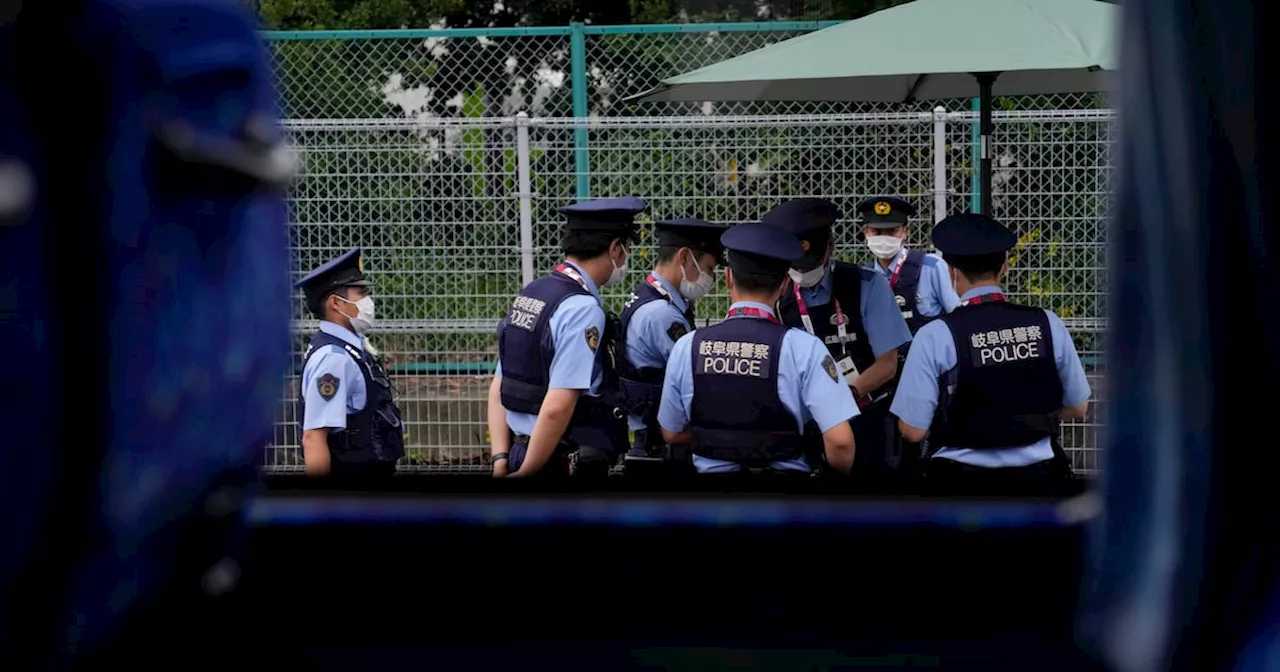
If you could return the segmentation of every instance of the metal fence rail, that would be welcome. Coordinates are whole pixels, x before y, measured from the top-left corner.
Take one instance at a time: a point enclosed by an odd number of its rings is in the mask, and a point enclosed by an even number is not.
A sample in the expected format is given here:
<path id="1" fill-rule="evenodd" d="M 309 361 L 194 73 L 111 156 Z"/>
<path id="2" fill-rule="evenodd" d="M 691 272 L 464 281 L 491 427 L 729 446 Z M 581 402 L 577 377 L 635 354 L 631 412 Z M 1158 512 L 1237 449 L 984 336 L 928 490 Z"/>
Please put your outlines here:
<path id="1" fill-rule="evenodd" d="M 410 434 L 406 469 L 480 469 L 486 452 L 485 397 L 496 353 L 494 329 L 517 289 L 557 261 L 560 219 L 554 210 L 576 199 L 584 178 L 593 196 L 640 195 L 651 202 L 650 217 L 693 216 L 730 223 L 754 220 L 783 198 L 818 195 L 836 201 L 849 219 L 857 200 L 876 193 L 910 197 L 920 208 L 911 243 L 927 248 L 928 223 L 945 211 L 967 209 L 970 197 L 972 113 L 943 110 L 930 112 L 626 117 L 381 118 L 292 120 L 286 124 L 304 159 L 305 171 L 292 196 L 297 275 L 358 244 L 377 287 L 380 327 L 374 342 L 391 365 Z M 1064 441 L 1079 467 L 1090 472 L 1097 468 L 1097 428 L 1105 408 L 1100 367 L 1105 321 L 1103 255 L 1111 112 L 1104 110 L 1007 111 L 997 114 L 996 214 L 1021 235 L 1006 288 L 1016 300 L 1055 309 L 1069 325 L 1095 388 L 1091 417 L 1064 429 Z M 263 453 L 268 470 L 300 469 L 296 422 L 297 379 L 288 379 L 273 444 Z M 859 263 L 868 259 L 848 218 L 837 225 L 838 256 Z M 648 227 L 634 257 L 634 282 L 652 261 Z M 721 292 L 701 301 L 700 316 L 723 314 L 728 298 Z M 299 354 L 313 325 L 297 303 Z M 605 292 L 606 306 L 617 311 L 629 286 Z M 583 131 L 591 135 L 586 148 L 578 141 Z"/>

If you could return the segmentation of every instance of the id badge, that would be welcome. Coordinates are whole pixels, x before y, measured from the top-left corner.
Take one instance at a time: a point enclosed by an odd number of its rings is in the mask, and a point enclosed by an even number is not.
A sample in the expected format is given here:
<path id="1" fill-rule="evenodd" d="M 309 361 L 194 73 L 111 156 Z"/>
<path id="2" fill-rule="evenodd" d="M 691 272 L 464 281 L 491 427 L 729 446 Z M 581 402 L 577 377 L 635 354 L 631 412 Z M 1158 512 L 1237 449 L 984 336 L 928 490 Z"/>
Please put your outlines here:
<path id="1" fill-rule="evenodd" d="M 847 356 L 839 361 L 838 365 L 848 385 L 853 385 L 855 380 L 860 375 L 851 357 Z"/>

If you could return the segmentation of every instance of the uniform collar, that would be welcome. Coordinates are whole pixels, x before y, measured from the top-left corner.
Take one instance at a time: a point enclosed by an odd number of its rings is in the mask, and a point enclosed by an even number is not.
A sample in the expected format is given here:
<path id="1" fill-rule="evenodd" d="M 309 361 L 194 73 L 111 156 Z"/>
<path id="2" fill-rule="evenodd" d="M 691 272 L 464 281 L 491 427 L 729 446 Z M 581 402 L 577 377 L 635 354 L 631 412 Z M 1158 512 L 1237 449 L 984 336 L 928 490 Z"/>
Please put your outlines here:
<path id="1" fill-rule="evenodd" d="M 871 267 L 882 275 L 891 276 L 905 259 L 906 255 L 910 253 L 910 249 L 904 246 L 896 253 L 887 266 L 881 266 L 878 259 L 872 262 Z"/>
<path id="2" fill-rule="evenodd" d="M 821 280 L 814 287 L 800 289 L 802 297 L 808 303 L 814 305 L 821 305 L 829 301 L 832 294 L 832 289 L 834 281 L 834 260 L 827 263 L 828 264 Z"/>
<path id="3" fill-rule="evenodd" d="M 320 331 L 340 339 L 345 342 L 359 349 L 363 349 L 363 344 L 360 337 L 350 330 L 336 323 L 328 321 L 321 321 L 319 327 Z"/>
<path id="4" fill-rule="evenodd" d="M 970 289 L 960 297 L 962 303 L 976 297 L 997 293 L 1003 293 L 1001 287 L 994 285 L 988 285 Z"/>
<path id="5" fill-rule="evenodd" d="M 588 292 L 598 299 L 600 298 L 599 289 L 590 276 L 578 265 L 566 259 L 561 263 L 575 270 L 582 278 Z"/>
<path id="6" fill-rule="evenodd" d="M 678 288 L 674 286 L 654 269 L 650 275 L 658 281 L 667 292 L 673 305 L 681 312 L 685 312 L 688 308 L 688 301 L 678 290 Z"/>
<path id="7" fill-rule="evenodd" d="M 764 312 L 776 318 L 776 313 L 772 307 L 762 303 L 751 301 L 740 301 L 731 303 L 730 311 L 737 308 L 753 308 Z"/>

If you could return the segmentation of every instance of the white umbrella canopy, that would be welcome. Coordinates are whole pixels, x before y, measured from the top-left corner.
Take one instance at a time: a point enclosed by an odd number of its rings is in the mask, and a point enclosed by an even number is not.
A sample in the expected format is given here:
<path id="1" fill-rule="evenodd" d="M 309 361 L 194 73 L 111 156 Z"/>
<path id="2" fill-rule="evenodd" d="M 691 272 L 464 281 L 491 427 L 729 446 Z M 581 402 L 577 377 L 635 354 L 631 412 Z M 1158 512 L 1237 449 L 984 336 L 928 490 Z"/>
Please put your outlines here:
<path id="1" fill-rule="evenodd" d="M 788 40 L 663 81 L 658 87 L 628 100 L 635 101 L 853 101 L 898 102 L 977 96 L 981 99 L 982 163 L 982 210 L 989 213 L 991 185 L 990 109 L 992 96 L 1103 91 L 1107 88 L 1107 71 L 1114 71 L 1118 60 L 1115 35 L 1120 23 L 1116 5 L 1096 0 L 915 0 L 845 23 Z"/>

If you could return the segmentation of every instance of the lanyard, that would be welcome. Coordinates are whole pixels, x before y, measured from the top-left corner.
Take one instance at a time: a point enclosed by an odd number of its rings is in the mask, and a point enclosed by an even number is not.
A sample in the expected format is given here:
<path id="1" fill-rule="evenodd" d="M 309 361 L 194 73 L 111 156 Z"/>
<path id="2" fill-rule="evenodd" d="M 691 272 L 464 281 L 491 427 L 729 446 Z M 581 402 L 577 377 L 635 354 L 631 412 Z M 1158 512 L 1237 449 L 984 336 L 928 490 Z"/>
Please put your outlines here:
<path id="1" fill-rule="evenodd" d="M 806 303 L 802 297 L 799 285 L 793 282 L 792 285 L 794 295 L 805 329 L 812 335 L 817 335 L 814 328 Z M 842 310 L 839 302 L 834 296 L 833 290 L 833 301 L 837 325 L 837 329 L 839 341 L 843 344 L 848 341 L 847 334 L 846 319 Z"/>
<path id="2" fill-rule="evenodd" d="M 989 303 L 1001 302 L 1005 301 L 1005 296 L 1000 291 L 977 296 L 976 296 L 965 301 L 962 305 L 967 306 Z"/>
<path id="3" fill-rule="evenodd" d="M 672 300 L 670 295 L 659 280 L 651 273 L 647 276 L 646 281 L 651 286 L 663 297 L 670 301 Z"/>
<path id="4" fill-rule="evenodd" d="M 731 309 L 728 313 L 726 319 L 745 316 L 765 319 L 776 324 L 780 323 L 779 319 L 774 315 L 768 312 L 754 307 L 740 306 Z"/>
<path id="5" fill-rule="evenodd" d="M 897 261 L 897 266 L 892 273 L 889 279 L 889 283 L 891 290 L 896 290 L 896 286 L 901 271 L 906 259 L 908 251 L 904 248 L 901 252 Z"/>
<path id="6" fill-rule="evenodd" d="M 663 297 L 674 306 L 676 302 L 658 279 L 652 273 L 647 276 L 646 281 L 652 287 Z M 694 323 L 695 321 L 694 304 L 691 300 L 685 299 L 686 303 L 686 308 L 682 315 L 688 324 L 690 328 L 696 328 Z"/>
<path id="7" fill-rule="evenodd" d="M 579 272 L 571 266 L 565 263 L 561 263 L 556 266 L 554 270 L 566 276 L 580 284 L 584 289 L 588 289 L 586 282 Z"/>

